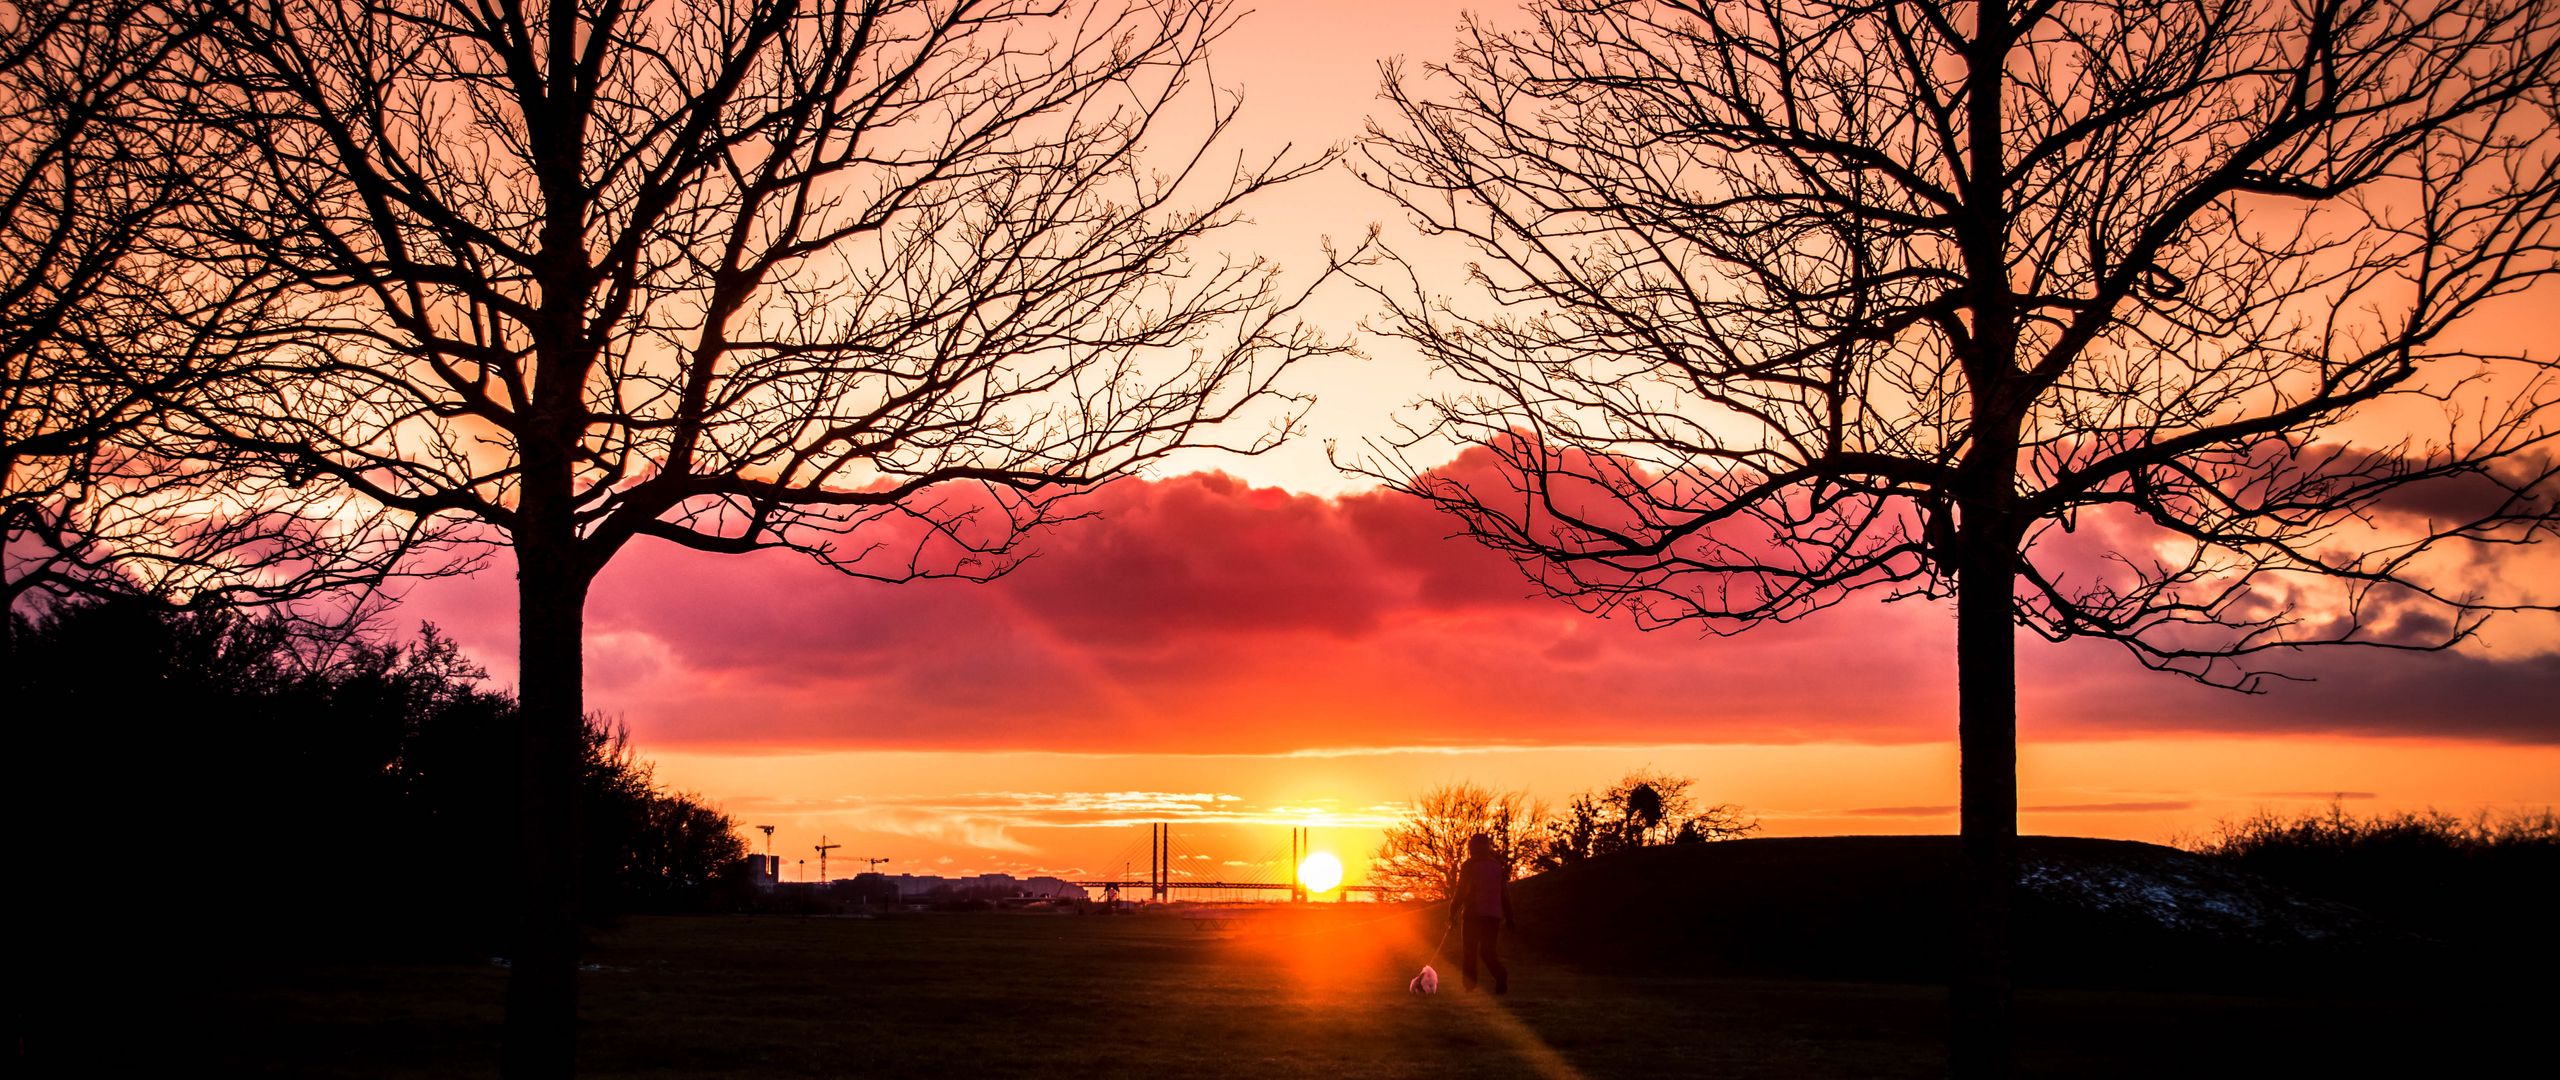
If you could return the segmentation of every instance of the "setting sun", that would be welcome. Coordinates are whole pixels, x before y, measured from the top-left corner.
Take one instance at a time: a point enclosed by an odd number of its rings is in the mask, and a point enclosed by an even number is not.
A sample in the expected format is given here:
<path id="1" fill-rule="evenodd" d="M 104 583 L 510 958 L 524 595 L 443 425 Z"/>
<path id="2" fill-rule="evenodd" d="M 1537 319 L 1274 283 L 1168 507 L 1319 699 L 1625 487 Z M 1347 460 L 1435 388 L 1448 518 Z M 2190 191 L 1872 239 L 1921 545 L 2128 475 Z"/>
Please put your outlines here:
<path id="1" fill-rule="evenodd" d="M 1343 866 L 1335 856 L 1326 852 L 1317 852 L 1308 856 L 1298 867 L 1298 879 L 1310 892 L 1321 893 L 1330 891 L 1340 885 L 1343 877 Z"/>

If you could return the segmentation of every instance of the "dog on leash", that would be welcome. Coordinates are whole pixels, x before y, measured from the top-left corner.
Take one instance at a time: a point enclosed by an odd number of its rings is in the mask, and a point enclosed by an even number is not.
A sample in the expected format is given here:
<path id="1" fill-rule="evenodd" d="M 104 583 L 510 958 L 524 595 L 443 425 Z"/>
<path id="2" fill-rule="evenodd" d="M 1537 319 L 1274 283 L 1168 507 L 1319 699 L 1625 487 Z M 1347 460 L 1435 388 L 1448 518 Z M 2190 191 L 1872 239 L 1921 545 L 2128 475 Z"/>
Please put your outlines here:
<path id="1" fill-rule="evenodd" d="M 1434 967 L 1426 964 L 1415 977 L 1409 981 L 1408 991 L 1415 994 L 1435 994 L 1439 988 L 1440 978 Z"/>

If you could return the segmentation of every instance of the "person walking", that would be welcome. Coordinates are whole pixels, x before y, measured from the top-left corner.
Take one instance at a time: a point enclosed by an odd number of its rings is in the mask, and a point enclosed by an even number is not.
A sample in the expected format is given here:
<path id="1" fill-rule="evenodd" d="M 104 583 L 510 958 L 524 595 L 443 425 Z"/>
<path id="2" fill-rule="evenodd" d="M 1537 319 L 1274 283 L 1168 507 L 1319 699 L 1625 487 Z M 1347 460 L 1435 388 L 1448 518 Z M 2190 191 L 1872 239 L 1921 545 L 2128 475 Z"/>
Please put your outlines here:
<path id="1" fill-rule="evenodd" d="M 1517 930 L 1508 890 L 1509 861 L 1497 854 L 1490 836 L 1478 832 L 1468 839 L 1468 857 L 1460 867 L 1449 909 L 1450 925 L 1462 929 L 1462 986 L 1470 991 L 1477 987 L 1479 964 L 1491 975 L 1494 994 L 1507 994 L 1509 974 L 1498 953 L 1499 934 L 1506 928 Z"/>

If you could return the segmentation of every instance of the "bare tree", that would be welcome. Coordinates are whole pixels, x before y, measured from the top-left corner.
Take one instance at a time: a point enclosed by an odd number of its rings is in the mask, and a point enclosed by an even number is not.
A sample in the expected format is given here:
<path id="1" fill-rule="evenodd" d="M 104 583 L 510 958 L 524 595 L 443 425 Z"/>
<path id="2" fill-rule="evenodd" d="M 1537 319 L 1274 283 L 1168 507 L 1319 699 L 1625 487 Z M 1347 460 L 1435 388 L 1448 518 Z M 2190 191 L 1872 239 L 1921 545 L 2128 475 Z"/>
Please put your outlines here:
<path id="1" fill-rule="evenodd" d="M 1712 842 L 1744 838 L 1760 830 L 1761 822 L 1736 803 L 1718 803 L 1706 807 L 1681 819 L 1670 840 L 1676 844 Z"/>
<path id="2" fill-rule="evenodd" d="M 1758 823 L 1733 804 L 1720 803 L 1701 807 L 1694 792 L 1696 779 L 1645 769 L 1634 770 L 1606 789 L 1594 792 L 1584 800 L 1602 809 L 1596 843 L 1581 854 L 1588 855 L 1681 842 L 1684 837 L 1693 840 L 1718 840 L 1738 838 L 1758 830 Z"/>
<path id="3" fill-rule="evenodd" d="M 1529 842 L 1529 861 L 1539 869 L 1555 869 L 1614 852 L 1650 846 L 1741 838 L 1759 829 L 1758 821 L 1733 804 L 1723 803 L 1700 807 L 1693 793 L 1695 778 L 1663 774 L 1648 768 L 1633 771 L 1609 787 L 1573 795 L 1563 812 L 1541 822 Z"/>
<path id="4" fill-rule="evenodd" d="M 197 60 L 202 90 L 187 103 L 223 201 L 203 214 L 187 265 L 212 279 L 270 280 L 299 325 L 250 342 L 266 359 L 194 418 L 202 435 L 345 485 L 408 514 L 480 522 L 513 551 L 520 601 L 525 918 L 509 990 L 507 1068 L 515 1076 L 569 1071 L 575 994 L 572 788 L 582 707 L 582 610 L 590 583 L 625 545 L 643 536 L 713 553 L 790 548 L 859 578 L 994 577 L 1013 564 L 1026 534 L 1076 513 L 1070 497 L 1192 446 L 1260 452 L 1288 433 L 1305 403 L 1274 386 L 1289 362 L 1336 348 L 1295 323 L 1297 303 L 1262 262 L 1194 259 L 1188 245 L 1236 220 L 1244 199 L 1328 163 L 1329 155 L 1250 158 L 1218 149 L 1240 99 L 1199 81 L 1206 50 L 1237 18 L 1226 0 L 694 0 L 487 5 L 456 0 L 231 0 Z"/>
<path id="5" fill-rule="evenodd" d="M 2016 868 L 2014 630 L 2118 642 L 2145 665 L 2253 692 L 2288 650 L 2317 643 L 2439 650 L 2471 636 L 2490 612 L 2548 603 L 2465 566 L 2460 553 L 2545 536 L 2553 505 L 2550 359 L 2502 353 L 2460 333 L 2463 318 L 2554 273 L 2556 5 L 2545 0 L 1982 0 L 1539 1 L 1525 30 L 1466 24 L 1454 58 L 1419 82 L 1388 68 L 1392 121 L 1373 125 L 1361 173 L 1422 223 L 1477 250 L 1461 302 L 1418 259 L 1389 257 L 1367 278 L 1389 312 L 1385 327 L 1470 386 L 1374 449 L 1366 468 L 1446 510 L 1553 593 L 1591 610 L 1722 634 L 1805 616 L 1855 593 L 1954 599 L 1966 909 L 1955 1050 L 1960 1075 L 1999 1075 L 2008 1066 L 2010 893 Z M 1492 469 L 1423 470 L 1407 452 L 1452 441 L 1482 447 Z"/>
<path id="6" fill-rule="evenodd" d="M 279 601 L 377 583 L 419 536 L 418 522 L 349 511 L 340 492 L 243 470 L 203 445 L 171 439 L 156 423 L 172 403 L 195 398 L 236 358 L 207 328 L 255 322 L 259 309 L 239 295 L 210 297 L 195 311 L 179 311 L 173 301 L 188 291 L 153 252 L 157 235 L 185 205 L 193 189 L 171 130 L 145 107 L 171 58 L 205 28 L 201 11 L 171 11 L 144 0 L 11 0 L 0 10 L 0 234 L 0 484 L 0 611 L 72 595 L 145 595 L 170 604 L 198 607 Z"/>
<path id="7" fill-rule="evenodd" d="M 1436 901 L 1446 900 L 1454 894 L 1459 871 L 1468 856 L 1468 840 L 1479 832 L 1490 837 L 1515 876 L 1529 867 L 1531 832 L 1546 815 L 1546 808 L 1523 791 L 1494 791 L 1468 781 L 1435 787 L 1417 799 L 1406 819 L 1385 829 L 1382 843 L 1369 868 L 1370 880 L 1395 897 Z"/>

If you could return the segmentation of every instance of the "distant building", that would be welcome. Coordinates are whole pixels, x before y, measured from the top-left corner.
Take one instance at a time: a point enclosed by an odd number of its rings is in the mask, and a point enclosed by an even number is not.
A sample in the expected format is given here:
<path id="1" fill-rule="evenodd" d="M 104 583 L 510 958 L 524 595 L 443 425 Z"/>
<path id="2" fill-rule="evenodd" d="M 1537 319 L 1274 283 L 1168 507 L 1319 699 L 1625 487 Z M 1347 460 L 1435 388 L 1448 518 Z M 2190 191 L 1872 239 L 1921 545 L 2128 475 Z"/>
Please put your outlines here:
<path id="1" fill-rule="evenodd" d="M 855 890 L 865 896 L 894 896 L 900 903 L 948 900 L 1000 900 L 1027 897 L 1039 899 L 1086 899 L 1085 889 L 1049 875 L 1020 880 L 1008 874 L 992 873 L 956 878 L 937 875 L 866 873 L 852 879 Z"/>
<path id="2" fill-rule="evenodd" d="M 1087 899 L 1089 895 L 1085 889 L 1068 881 L 1049 876 L 1039 876 L 1026 879 L 1021 883 L 1026 894 L 1057 899 Z"/>

